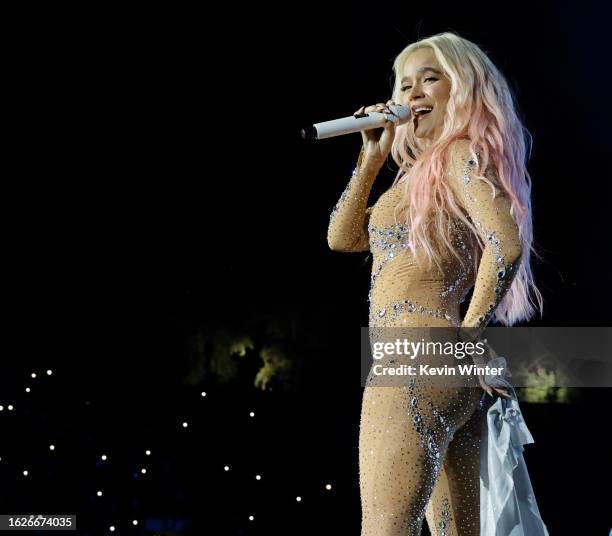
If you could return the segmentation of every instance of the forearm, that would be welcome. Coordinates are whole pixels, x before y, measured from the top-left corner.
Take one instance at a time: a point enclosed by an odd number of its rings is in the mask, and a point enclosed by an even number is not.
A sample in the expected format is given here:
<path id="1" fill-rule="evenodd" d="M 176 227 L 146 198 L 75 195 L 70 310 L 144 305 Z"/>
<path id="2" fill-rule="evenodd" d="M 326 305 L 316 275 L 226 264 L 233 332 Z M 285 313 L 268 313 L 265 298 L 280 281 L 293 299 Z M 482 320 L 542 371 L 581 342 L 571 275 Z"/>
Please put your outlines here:
<path id="1" fill-rule="evenodd" d="M 359 156 L 355 170 L 348 184 L 331 212 L 327 236 L 329 248 L 336 251 L 361 251 L 367 248 L 366 209 L 372 186 L 382 166 L 379 162 L 367 159 L 362 148 Z"/>
<path id="2" fill-rule="evenodd" d="M 499 241 L 494 235 L 483 251 L 478 271 L 473 294 L 461 327 L 484 329 L 488 323 L 495 310 L 504 297 L 511 285 L 520 264 L 521 255 L 518 247 L 503 249 L 499 248 Z"/>

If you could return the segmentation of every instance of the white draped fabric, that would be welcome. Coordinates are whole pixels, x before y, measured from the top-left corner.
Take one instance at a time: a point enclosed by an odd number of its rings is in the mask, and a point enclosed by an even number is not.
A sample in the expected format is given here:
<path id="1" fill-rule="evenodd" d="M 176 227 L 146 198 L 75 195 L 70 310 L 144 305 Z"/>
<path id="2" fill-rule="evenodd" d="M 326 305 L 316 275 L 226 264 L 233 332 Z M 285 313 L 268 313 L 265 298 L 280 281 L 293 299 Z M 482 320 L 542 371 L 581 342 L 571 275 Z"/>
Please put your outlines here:
<path id="1" fill-rule="evenodd" d="M 483 424 L 480 481 L 481 516 L 481 536 L 548 536 L 548 532 L 539 511 L 523 456 L 524 445 L 535 442 L 523 418 L 514 388 L 506 379 L 506 360 L 502 357 L 497 357 L 487 364 L 493 367 L 503 367 L 504 373 L 500 376 L 487 375 L 485 380 L 488 385 L 507 389 L 513 398 L 498 397 L 487 412 L 487 417 Z"/>

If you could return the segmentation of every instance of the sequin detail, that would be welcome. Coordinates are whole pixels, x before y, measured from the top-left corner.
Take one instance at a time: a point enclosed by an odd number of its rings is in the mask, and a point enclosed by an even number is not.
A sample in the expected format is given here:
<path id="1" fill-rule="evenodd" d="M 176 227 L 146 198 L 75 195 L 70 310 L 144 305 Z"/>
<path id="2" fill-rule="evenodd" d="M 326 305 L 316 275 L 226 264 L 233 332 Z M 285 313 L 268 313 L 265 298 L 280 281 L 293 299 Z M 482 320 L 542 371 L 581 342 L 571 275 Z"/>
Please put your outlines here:
<path id="1" fill-rule="evenodd" d="M 484 247 L 473 299 L 464 319 L 464 325 L 468 327 L 486 326 L 489 322 L 509 289 L 520 265 L 522 250 L 518 228 L 511 215 L 510 202 L 494 172 L 492 167 L 488 167 L 484 174 L 491 184 L 474 176 L 478 162 L 469 152 L 469 143 L 464 140 L 458 146 L 454 160 L 461 171 L 462 180 L 457 182 L 456 193 L 459 201 L 463 206 L 484 241 Z M 447 174 L 452 185 L 455 174 L 452 168 Z M 492 183 L 496 192 L 493 197 Z"/>
<path id="2" fill-rule="evenodd" d="M 426 315 L 435 318 L 443 319 L 453 323 L 456 327 L 460 325 L 459 319 L 452 316 L 440 308 L 434 309 L 420 305 L 411 300 L 404 300 L 391 303 L 389 306 L 380 308 L 377 310 L 371 310 L 371 325 L 375 323 L 375 319 L 386 317 L 387 324 L 391 324 L 396 319 L 403 314 L 411 314 Z"/>
<path id="3" fill-rule="evenodd" d="M 470 154 L 467 144 L 454 145 L 446 176 L 467 219 L 473 223 L 482 241 L 482 252 L 462 223 L 449 231 L 464 264 L 450 253 L 440 260 L 444 269 L 441 273 L 414 262 L 418 253 L 409 242 L 409 228 L 397 220 L 394 210 L 405 189 L 401 187 L 388 189 L 372 206 L 367 207 L 373 180 L 359 163 L 330 216 L 328 239 L 331 248 L 341 251 L 371 251 L 373 259 L 368 298 L 370 304 L 369 325 L 375 328 L 401 326 L 462 325 L 458 306 L 472 287 L 474 291 L 463 324 L 469 326 L 487 322 L 501 301 L 520 265 L 520 241 L 509 210 L 509 203 L 501 196 L 492 200 L 491 186 L 476 176 L 480 155 Z M 479 534 L 479 430 L 487 409 L 479 389 L 441 389 L 413 377 L 402 387 L 368 385 L 364 390 L 359 436 L 359 474 L 362 511 L 362 536 L 385 534 L 419 536 L 425 515 L 432 535 Z M 478 255 L 482 261 L 476 266 Z"/>
<path id="4" fill-rule="evenodd" d="M 381 250 L 387 250 L 387 254 L 389 258 L 394 257 L 396 247 L 397 248 L 411 249 L 411 247 L 406 241 L 406 237 L 408 236 L 409 228 L 403 224 L 399 224 L 395 225 L 390 225 L 383 228 L 377 228 L 372 225 L 368 226 L 368 230 L 370 234 L 370 247 Z"/>
<path id="5" fill-rule="evenodd" d="M 376 268 L 372 270 L 370 285 L 370 290 L 368 294 L 368 301 L 371 301 L 371 296 L 374 291 L 377 277 L 383 270 L 388 262 L 396 258 L 401 250 L 410 250 L 412 246 L 405 241 L 409 232 L 409 228 L 402 224 L 386 225 L 385 227 L 377 228 L 372 225 L 368 226 L 370 245 L 370 249 L 376 256 L 380 258 Z"/>
<path id="6" fill-rule="evenodd" d="M 449 501 L 447 497 L 444 497 L 442 501 L 442 509 L 440 513 L 440 519 L 437 526 L 438 532 L 438 536 L 449 536 L 450 534 L 446 529 L 450 527 L 450 523 L 451 518 Z"/>
<path id="7" fill-rule="evenodd" d="M 364 167 L 364 153 L 363 148 L 359 156 L 357 165 L 353 171 L 351 178 L 330 213 L 327 238 L 329 247 L 333 250 L 340 251 L 365 251 L 369 248 L 366 224 L 369 213 L 367 202 L 372 185 L 375 178 L 375 168 Z"/>
<path id="8" fill-rule="evenodd" d="M 470 158 L 465 164 L 463 168 L 463 181 L 466 185 L 470 182 L 471 178 L 471 174 L 474 168 L 474 167 L 477 163 L 474 159 Z"/>

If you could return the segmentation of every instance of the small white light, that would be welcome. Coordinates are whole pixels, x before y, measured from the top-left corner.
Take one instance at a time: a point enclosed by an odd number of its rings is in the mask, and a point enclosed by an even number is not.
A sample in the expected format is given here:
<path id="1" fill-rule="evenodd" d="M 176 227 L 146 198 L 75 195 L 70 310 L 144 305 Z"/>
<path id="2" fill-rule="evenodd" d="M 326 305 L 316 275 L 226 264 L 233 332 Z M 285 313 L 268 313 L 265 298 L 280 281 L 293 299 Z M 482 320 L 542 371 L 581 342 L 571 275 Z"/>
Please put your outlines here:
<path id="1" fill-rule="evenodd" d="M 14 407 L 13 405 L 8 405 L 8 410 L 11 411 L 15 408 Z"/>
<path id="2" fill-rule="evenodd" d="M 151 451 L 150 450 L 146 450 L 145 453 L 147 456 L 151 455 Z"/>
<path id="3" fill-rule="evenodd" d="M 53 451 L 54 449 L 55 451 L 55 447 L 52 443 L 49 447 L 49 449 Z"/>
<path id="4" fill-rule="evenodd" d="M 102 461 L 106 461 L 107 460 L 107 456 L 106 455 L 102 455 L 101 458 Z"/>
<path id="5" fill-rule="evenodd" d="M 331 484 L 328 484 L 324 487 L 328 490 L 331 490 L 332 488 Z"/>
<path id="6" fill-rule="evenodd" d="M 28 387 L 27 386 L 25 390 L 28 394 L 30 392 L 30 388 Z"/>
<path id="7" fill-rule="evenodd" d="M 250 515 L 252 516 L 249 516 L 249 520 L 252 521 L 254 520 L 254 516 Z"/>
<path id="8" fill-rule="evenodd" d="M 134 526 L 138 525 L 138 520 L 133 520 L 132 523 Z"/>
<path id="9" fill-rule="evenodd" d="M 29 472 L 26 470 L 24 470 L 23 473 L 24 476 L 28 476 Z"/>
<path id="10" fill-rule="evenodd" d="M 188 426 L 188 422 L 183 422 L 182 424 L 183 428 L 187 428 Z"/>
<path id="11" fill-rule="evenodd" d="M 114 526 L 110 526 L 109 529 L 112 533 L 113 532 L 115 531 L 115 527 Z"/>
<path id="12" fill-rule="evenodd" d="M 3 411 L 4 410 L 4 406 L 0 405 L 0 411 Z"/>
<path id="13" fill-rule="evenodd" d="M 52 375 L 52 370 L 50 369 L 49 368 L 46 372 L 48 376 Z"/>
<path id="14" fill-rule="evenodd" d="M 255 413 L 251 411 L 249 415 L 251 416 L 249 417 L 254 417 L 255 415 Z"/>
<path id="15" fill-rule="evenodd" d="M 297 498 L 296 496 L 296 501 L 298 502 L 302 502 L 300 501 L 302 500 L 300 496 L 298 496 Z"/>
<path id="16" fill-rule="evenodd" d="M 256 475 L 256 480 L 261 480 L 261 475 Z"/>
<path id="17" fill-rule="evenodd" d="M 224 469 L 225 471 L 229 471 L 230 469 L 230 467 L 226 465 L 225 467 L 224 465 Z"/>
<path id="18" fill-rule="evenodd" d="M 146 474 L 147 471 L 146 468 L 142 468 L 141 471 L 142 474 Z"/>
<path id="19" fill-rule="evenodd" d="M 206 397 L 207 396 L 206 392 L 202 392 L 201 395 L 202 397 Z"/>
<path id="20" fill-rule="evenodd" d="M 103 495 L 103 492 L 99 490 L 98 492 L 97 490 L 97 496 L 100 497 Z"/>
<path id="21" fill-rule="evenodd" d="M 32 378 L 36 378 L 36 373 L 32 373 L 31 376 Z"/>

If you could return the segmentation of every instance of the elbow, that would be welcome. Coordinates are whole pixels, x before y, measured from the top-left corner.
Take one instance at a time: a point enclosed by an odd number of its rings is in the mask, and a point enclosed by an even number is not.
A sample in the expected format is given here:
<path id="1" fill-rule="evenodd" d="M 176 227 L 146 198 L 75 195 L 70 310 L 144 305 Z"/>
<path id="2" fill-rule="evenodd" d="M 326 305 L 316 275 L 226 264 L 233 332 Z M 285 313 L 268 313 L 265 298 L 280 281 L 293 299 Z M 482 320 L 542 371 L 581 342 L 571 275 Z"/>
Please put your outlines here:
<path id="1" fill-rule="evenodd" d="M 488 246 L 490 248 L 493 254 L 496 259 L 500 257 L 502 258 L 505 265 L 517 265 L 520 263 L 523 252 L 523 245 L 519 236 L 513 236 L 507 235 L 501 237 L 501 240 L 493 239 Z"/>
<path id="2" fill-rule="evenodd" d="M 330 250 L 338 252 L 349 252 L 353 251 L 353 244 L 351 243 L 343 237 L 335 233 L 328 232 L 327 239 L 327 243 Z"/>
<path id="3" fill-rule="evenodd" d="M 498 282 L 505 281 L 506 284 L 510 284 L 518 272 L 521 263 L 522 251 L 520 245 L 516 247 L 504 248 L 502 255 L 503 255 L 503 260 L 500 265 L 500 261 L 495 262 Z"/>
<path id="4" fill-rule="evenodd" d="M 329 229 L 327 235 L 327 244 L 330 250 L 334 251 L 338 251 L 337 247 L 339 246 L 338 241 L 336 237 L 331 231 L 331 229 Z"/>
<path id="5" fill-rule="evenodd" d="M 336 238 L 328 237 L 327 242 L 329 249 L 333 251 L 341 252 L 345 252 L 350 251 L 350 249 L 347 244 L 342 241 L 340 241 Z"/>
<path id="6" fill-rule="evenodd" d="M 521 243 L 517 242 L 511 247 L 507 248 L 505 255 L 505 259 L 507 264 L 512 264 L 513 266 L 517 266 L 520 264 L 523 252 Z"/>

